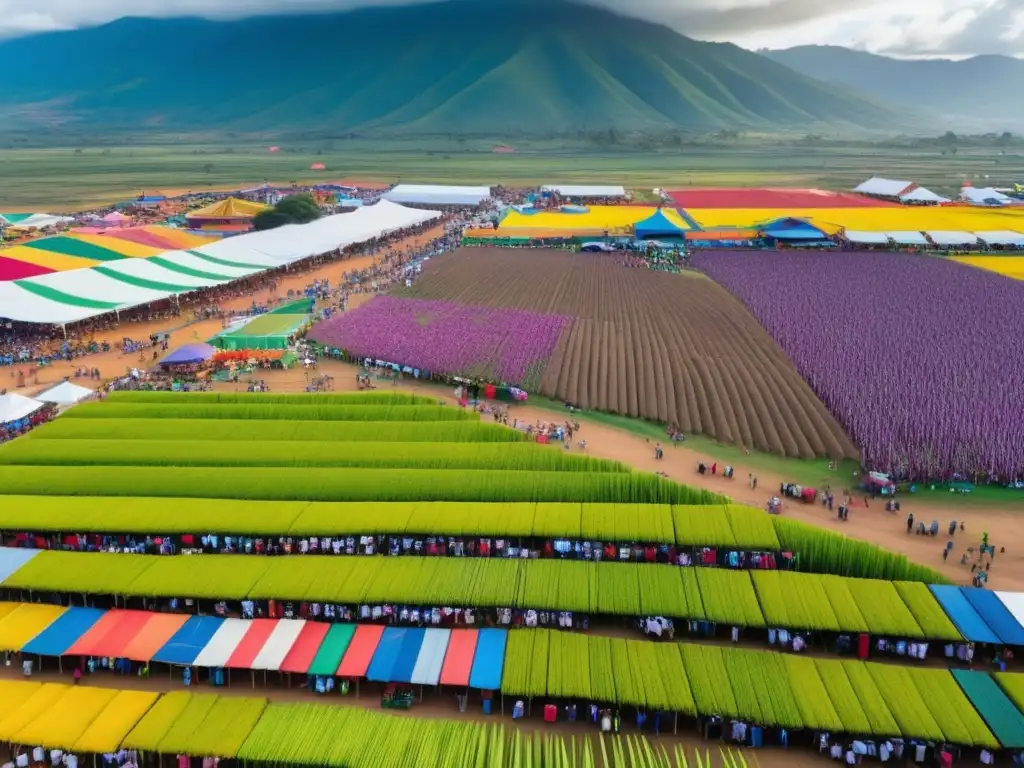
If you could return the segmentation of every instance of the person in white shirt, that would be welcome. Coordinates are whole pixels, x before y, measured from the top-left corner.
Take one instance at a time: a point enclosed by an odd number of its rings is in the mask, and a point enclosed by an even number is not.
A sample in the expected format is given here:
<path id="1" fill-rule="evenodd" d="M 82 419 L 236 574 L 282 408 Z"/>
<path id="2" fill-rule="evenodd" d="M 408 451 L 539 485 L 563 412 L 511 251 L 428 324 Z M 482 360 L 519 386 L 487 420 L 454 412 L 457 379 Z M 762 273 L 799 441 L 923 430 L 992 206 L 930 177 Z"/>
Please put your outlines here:
<path id="1" fill-rule="evenodd" d="M 15 761 L 17 768 L 28 768 L 30 761 L 28 752 L 22 752 L 16 756 Z"/>
<path id="2" fill-rule="evenodd" d="M 33 750 L 32 755 L 32 759 L 33 763 L 39 764 L 44 762 L 45 758 L 45 750 L 40 746 L 36 746 Z"/>

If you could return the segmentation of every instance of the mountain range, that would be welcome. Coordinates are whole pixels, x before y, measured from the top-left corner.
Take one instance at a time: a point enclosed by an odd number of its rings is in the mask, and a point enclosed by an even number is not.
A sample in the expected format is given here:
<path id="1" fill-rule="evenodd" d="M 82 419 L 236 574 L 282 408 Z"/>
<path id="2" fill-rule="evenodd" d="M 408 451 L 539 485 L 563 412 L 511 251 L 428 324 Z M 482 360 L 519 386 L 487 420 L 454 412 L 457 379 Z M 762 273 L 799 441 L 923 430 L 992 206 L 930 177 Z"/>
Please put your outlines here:
<path id="1" fill-rule="evenodd" d="M 259 132 L 319 129 L 352 132 L 448 133 L 497 135 L 607 130 L 814 129 L 821 126 L 875 129 L 909 123 L 906 113 L 731 44 L 697 42 L 662 26 L 563 0 L 453 0 L 425 5 L 371 7 L 344 13 L 251 18 L 233 21 L 126 18 L 98 27 L 33 35 L 0 43 L 0 71 L 5 74 L 0 96 L 0 122 L 104 129 L 229 130 Z"/>
<path id="2" fill-rule="evenodd" d="M 961 60 L 931 59 L 903 60 L 832 46 L 801 46 L 783 50 L 761 51 L 763 55 L 798 72 L 841 87 L 852 88 L 881 102 L 926 111 L 930 114 L 960 121 L 981 121 L 988 126 L 982 130 L 996 131 L 1019 125 L 1023 118 L 1014 94 L 1024 90 L 1024 60 L 998 55 L 983 55 Z"/>

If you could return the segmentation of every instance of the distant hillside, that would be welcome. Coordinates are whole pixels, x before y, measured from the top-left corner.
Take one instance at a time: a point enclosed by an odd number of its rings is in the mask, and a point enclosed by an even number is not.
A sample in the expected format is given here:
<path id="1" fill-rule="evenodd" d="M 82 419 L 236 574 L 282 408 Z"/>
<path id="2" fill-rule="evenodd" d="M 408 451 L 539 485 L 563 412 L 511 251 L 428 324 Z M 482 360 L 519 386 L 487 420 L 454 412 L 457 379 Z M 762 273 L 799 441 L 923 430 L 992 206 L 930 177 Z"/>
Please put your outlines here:
<path id="1" fill-rule="evenodd" d="M 1003 126 L 1018 125 L 1022 120 L 1019 104 L 1013 94 L 1020 92 L 1024 81 L 1024 61 L 1006 56 L 980 56 L 958 61 L 940 59 L 918 60 L 901 60 L 833 46 L 802 46 L 784 50 L 760 52 L 765 56 L 797 71 L 831 83 L 853 88 L 885 102 L 952 116 L 993 121 L 990 130 L 1000 130 Z"/>
<path id="2" fill-rule="evenodd" d="M 902 114 L 824 84 L 733 45 L 696 42 L 665 27 L 558 0 L 455 0 L 438 4 L 372 8 L 329 15 L 298 15 L 233 21 L 124 19 L 96 28 L 37 35 L 0 43 L 0 112 L 42 122 L 70 121 L 94 127 L 192 129 L 259 131 L 306 129 L 478 134 L 569 132 L 579 130 L 681 128 L 697 130 L 752 127 L 809 129 L 820 125 L 877 128 L 895 127 Z"/>

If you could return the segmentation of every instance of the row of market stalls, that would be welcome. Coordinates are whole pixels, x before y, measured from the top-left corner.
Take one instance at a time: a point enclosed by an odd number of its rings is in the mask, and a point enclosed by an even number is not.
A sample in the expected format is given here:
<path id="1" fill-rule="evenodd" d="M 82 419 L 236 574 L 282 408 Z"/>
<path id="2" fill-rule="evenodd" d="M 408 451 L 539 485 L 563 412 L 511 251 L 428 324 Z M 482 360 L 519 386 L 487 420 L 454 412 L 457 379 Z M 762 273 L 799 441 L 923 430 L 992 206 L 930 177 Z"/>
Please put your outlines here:
<path id="1" fill-rule="evenodd" d="M 872 177 L 854 188 L 855 192 L 874 199 L 910 204 L 927 204 L 940 205 L 952 203 L 952 199 L 941 196 L 909 180 L 898 180 L 879 177 Z M 989 187 L 976 187 L 969 182 L 965 182 L 960 191 L 958 202 L 976 206 L 999 207 L 1017 204 L 1019 201 L 999 190 Z"/>
<path id="2" fill-rule="evenodd" d="M 845 230 L 842 236 L 847 242 L 860 245 L 888 247 L 892 246 L 954 248 L 959 247 L 1017 249 L 1024 248 L 1024 233 L 1006 230 L 982 231 L 974 232 L 941 230 L 877 232 L 850 230 Z"/>
<path id="3" fill-rule="evenodd" d="M 247 619 L 160 613 L 148 611 L 55 606 L 39 604 L 0 603 L 0 647 L 38 657 L 99 657 L 178 666 L 265 671 L 328 676 L 384 683 L 458 686 L 497 691 L 501 686 L 508 629 L 388 627 L 377 624 L 330 623 L 297 619 Z"/>
<path id="4" fill-rule="evenodd" d="M 47 414 L 55 409 L 72 405 L 94 394 L 93 390 L 65 381 L 33 397 L 28 397 L 16 392 L 12 392 L 0 395 L 0 439 L 20 434 L 36 424 L 48 418 Z"/>
<path id="5" fill-rule="evenodd" d="M 348 213 L 325 217 L 307 224 L 289 225 L 272 230 L 241 235 L 182 250 L 164 252 L 157 256 L 111 260 L 89 268 L 71 270 L 0 283 L 0 315 L 10 320 L 61 325 L 138 306 L 227 283 L 268 270 L 277 269 L 354 244 L 373 239 L 439 218 L 440 212 L 408 208 L 386 201 Z"/>

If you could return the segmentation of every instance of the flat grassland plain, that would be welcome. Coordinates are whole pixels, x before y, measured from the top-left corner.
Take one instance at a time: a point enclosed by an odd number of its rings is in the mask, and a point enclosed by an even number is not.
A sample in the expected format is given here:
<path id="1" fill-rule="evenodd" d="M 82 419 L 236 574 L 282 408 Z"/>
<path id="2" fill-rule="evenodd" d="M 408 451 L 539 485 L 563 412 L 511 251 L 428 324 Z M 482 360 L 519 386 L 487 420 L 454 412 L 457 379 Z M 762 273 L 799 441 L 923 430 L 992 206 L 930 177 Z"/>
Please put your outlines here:
<path id="1" fill-rule="evenodd" d="M 607 182 L 638 188 L 704 186 L 786 186 L 849 189 L 872 175 L 909 179 L 950 195 L 967 179 L 977 186 L 1008 186 L 1024 179 L 1024 148 L 960 147 L 956 155 L 942 155 L 938 149 L 836 141 L 808 142 L 798 137 L 749 136 L 737 141 L 683 140 L 680 145 L 654 147 L 625 138 L 598 146 L 594 141 L 566 139 L 538 140 L 432 138 L 410 139 L 251 139 L 154 136 L 120 138 L 102 146 L 75 145 L 55 136 L 50 147 L 29 147 L 24 140 L 0 137 L 0 210 L 73 210 L 127 199 L 143 192 L 172 194 L 186 191 L 255 185 L 265 180 L 277 183 L 354 180 L 523 185 L 565 182 Z M 513 155 L 492 152 L 499 143 L 515 148 Z M 313 163 L 324 163 L 326 171 L 310 171 Z M 279 146 L 280 152 L 270 153 L 269 146 Z"/>

